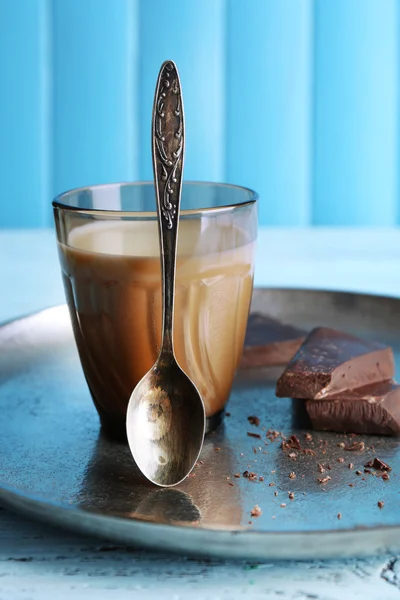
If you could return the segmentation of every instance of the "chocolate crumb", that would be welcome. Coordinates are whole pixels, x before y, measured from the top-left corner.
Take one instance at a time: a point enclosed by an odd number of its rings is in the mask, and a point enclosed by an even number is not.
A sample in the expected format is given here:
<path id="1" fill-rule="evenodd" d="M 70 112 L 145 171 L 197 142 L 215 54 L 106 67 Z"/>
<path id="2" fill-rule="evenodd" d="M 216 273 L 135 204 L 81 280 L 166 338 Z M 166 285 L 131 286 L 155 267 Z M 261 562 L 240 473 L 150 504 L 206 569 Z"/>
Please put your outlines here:
<path id="1" fill-rule="evenodd" d="M 304 448 L 302 452 L 306 455 L 310 455 L 315 456 L 315 451 L 309 448 Z"/>
<path id="2" fill-rule="evenodd" d="M 251 511 L 251 516 L 254 517 L 258 517 L 262 515 L 262 512 L 259 506 L 257 505 L 255 505 Z"/>
<path id="3" fill-rule="evenodd" d="M 350 487 L 354 487 L 354 484 L 353 483 L 349 483 L 348 486 Z"/>
<path id="4" fill-rule="evenodd" d="M 372 471 L 369 469 L 364 468 L 364 473 L 367 474 L 372 474 Z"/>
<path id="5" fill-rule="evenodd" d="M 290 492 L 289 491 L 288 496 L 290 500 L 294 500 L 295 497 L 294 492 Z"/>
<path id="6" fill-rule="evenodd" d="M 362 474 L 360 470 L 356 470 L 355 474 L 356 472 L 356 475 L 361 475 Z"/>
<path id="7" fill-rule="evenodd" d="M 301 450 L 301 445 L 298 437 L 294 435 L 291 435 L 288 440 L 284 441 L 283 441 L 281 446 L 283 450 L 293 449 L 297 450 Z"/>
<path id="8" fill-rule="evenodd" d="M 255 481 L 257 478 L 258 477 L 256 473 L 254 472 L 250 472 L 248 476 L 249 480 Z"/>
<path id="9" fill-rule="evenodd" d="M 312 441 L 313 437 L 312 434 L 308 433 L 305 433 L 305 439 L 308 441 Z"/>
<path id="10" fill-rule="evenodd" d="M 338 513 L 337 516 L 338 519 L 340 520 L 342 517 L 342 513 Z"/>
<path id="11" fill-rule="evenodd" d="M 231 482 L 229 482 L 229 486 L 233 486 L 235 485 Z"/>
<path id="12" fill-rule="evenodd" d="M 318 464 L 318 470 L 321 474 L 325 472 L 325 469 L 323 465 L 322 464 Z"/>
<path id="13" fill-rule="evenodd" d="M 245 470 L 242 475 L 244 476 L 242 477 L 248 478 L 249 476 L 249 471 L 247 470 Z"/>
<path id="14" fill-rule="evenodd" d="M 329 476 L 327 476 L 323 478 L 318 478 L 317 480 L 319 484 L 324 484 L 331 480 L 331 477 Z"/>
<path id="15" fill-rule="evenodd" d="M 270 482 L 269 485 L 269 487 L 271 487 L 275 486 L 275 483 L 274 482 Z"/>
<path id="16" fill-rule="evenodd" d="M 363 452 L 365 449 L 365 443 L 362 441 L 358 441 L 360 442 L 354 442 L 351 444 L 344 447 L 345 452 L 346 451 Z"/>
<path id="17" fill-rule="evenodd" d="M 296 477 L 296 476 L 295 472 L 290 472 L 289 477 L 291 479 L 295 479 Z"/>
<path id="18" fill-rule="evenodd" d="M 256 416 L 248 416 L 247 418 L 250 424 L 257 426 L 259 426 L 260 422 L 260 419 Z"/>
<path id="19" fill-rule="evenodd" d="M 378 501 L 377 504 L 377 505 L 381 510 L 384 506 L 384 502 L 382 501 Z"/>
<path id="20" fill-rule="evenodd" d="M 251 525 L 254 523 L 252 521 L 248 521 L 248 524 Z"/>
<path id="21" fill-rule="evenodd" d="M 367 462 L 364 466 L 367 467 L 382 471 L 390 471 L 392 470 L 390 466 L 386 463 L 378 458 L 374 458 Z"/>
<path id="22" fill-rule="evenodd" d="M 239 473 L 234 474 L 235 479 L 236 478 L 240 478 L 241 476 L 242 475 L 238 472 Z"/>
<path id="23" fill-rule="evenodd" d="M 384 471 L 381 476 L 384 481 L 388 481 L 390 478 L 390 477 L 387 471 Z"/>
<path id="24" fill-rule="evenodd" d="M 219 447 L 215 447 L 214 449 L 215 451 L 219 451 L 222 449 Z"/>
<path id="25" fill-rule="evenodd" d="M 278 491 L 274 491 L 274 496 L 277 497 L 278 495 Z"/>
<path id="26" fill-rule="evenodd" d="M 326 464 L 328 465 L 325 465 L 325 468 L 328 470 L 332 470 L 332 466 L 330 464 Z"/>
<path id="27" fill-rule="evenodd" d="M 342 463 L 344 463 L 344 459 L 345 458 L 341 457 L 337 459 L 337 462 Z"/>
<path id="28" fill-rule="evenodd" d="M 280 506 L 281 508 L 285 508 L 286 507 L 286 503 L 281 503 Z"/>
<path id="29" fill-rule="evenodd" d="M 257 433 L 251 432 L 247 432 L 247 436 L 259 439 L 261 439 L 261 435 Z"/>
<path id="30" fill-rule="evenodd" d="M 349 469 L 353 469 L 354 467 L 353 463 L 349 463 L 348 466 Z"/>
<path id="31" fill-rule="evenodd" d="M 259 481 L 262 482 L 264 481 L 264 477 L 263 476 L 259 476 Z"/>
<path id="32" fill-rule="evenodd" d="M 269 429 L 266 434 L 266 437 L 272 442 L 273 442 L 281 435 L 280 432 L 275 430 Z"/>

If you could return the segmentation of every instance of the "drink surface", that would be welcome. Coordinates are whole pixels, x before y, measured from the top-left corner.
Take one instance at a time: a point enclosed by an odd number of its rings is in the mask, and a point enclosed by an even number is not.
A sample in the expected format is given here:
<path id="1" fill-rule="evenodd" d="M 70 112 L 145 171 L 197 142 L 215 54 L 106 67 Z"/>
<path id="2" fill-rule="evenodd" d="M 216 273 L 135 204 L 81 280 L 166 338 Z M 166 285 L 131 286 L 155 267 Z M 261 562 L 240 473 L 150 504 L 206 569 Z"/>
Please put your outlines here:
<path id="1" fill-rule="evenodd" d="M 156 360 L 161 340 L 161 276 L 157 221 L 108 221 L 88 224 L 73 229 L 68 236 L 68 246 L 58 243 L 64 283 L 76 340 L 85 375 L 100 416 L 117 421 L 124 418 L 131 391 Z M 249 240 L 245 231 L 228 223 L 224 225 L 223 218 L 191 219 L 180 220 L 176 281 L 174 331 L 175 354 L 182 369 L 191 377 L 203 397 L 208 417 L 222 409 L 229 395 L 234 375 L 241 355 L 252 291 L 254 242 Z"/>

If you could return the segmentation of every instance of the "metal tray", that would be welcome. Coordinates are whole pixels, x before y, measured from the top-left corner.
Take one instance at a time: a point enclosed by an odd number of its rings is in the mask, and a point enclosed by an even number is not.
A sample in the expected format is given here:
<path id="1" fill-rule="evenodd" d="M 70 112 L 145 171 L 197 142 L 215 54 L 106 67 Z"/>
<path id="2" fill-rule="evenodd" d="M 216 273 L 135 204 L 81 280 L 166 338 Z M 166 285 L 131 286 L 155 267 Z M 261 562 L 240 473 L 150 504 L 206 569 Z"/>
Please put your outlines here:
<path id="1" fill-rule="evenodd" d="M 208 436 L 195 475 L 176 488 L 163 490 L 146 483 L 138 473 L 126 445 L 111 442 L 101 435 L 98 422 L 80 367 L 66 307 L 60 306 L 3 325 L 0 330 L 0 504 L 33 517 L 115 541 L 154 549 L 225 558 L 242 558 L 251 560 L 319 558 L 357 556 L 400 549 L 400 439 L 362 436 L 368 449 L 363 453 L 345 452 L 338 444 L 353 439 L 343 435 L 314 433 L 312 442 L 307 442 L 304 433 L 310 430 L 301 401 L 276 399 L 273 388 L 280 369 L 261 369 L 239 372 L 227 410 L 231 413 L 220 428 Z M 260 311 L 304 328 L 320 325 L 332 326 L 393 345 L 397 363 L 400 359 L 400 300 L 389 298 L 330 292 L 256 289 L 254 294 L 252 310 Z M 269 428 L 298 436 L 303 446 L 314 448 L 316 456 L 299 453 L 295 461 L 282 451 L 279 439 L 271 443 L 265 435 Z M 389 481 L 362 472 L 364 463 L 374 455 L 388 462 L 393 468 Z M 325 485 L 318 484 L 318 463 L 331 464 L 330 481 Z M 235 478 L 233 474 L 255 471 L 264 481 Z M 250 517 L 251 510 L 258 503 L 263 513 L 258 519 Z M 261 422 L 259 427 L 248 424 L 248 415 L 257 415 Z M 247 436 L 248 430 L 262 435 L 261 439 Z M 382 510 L 376 505 L 379 500 L 385 502 Z M 288 491 L 294 492 L 294 500 L 289 500 Z M 295 480 L 288 476 L 295 471 Z"/>

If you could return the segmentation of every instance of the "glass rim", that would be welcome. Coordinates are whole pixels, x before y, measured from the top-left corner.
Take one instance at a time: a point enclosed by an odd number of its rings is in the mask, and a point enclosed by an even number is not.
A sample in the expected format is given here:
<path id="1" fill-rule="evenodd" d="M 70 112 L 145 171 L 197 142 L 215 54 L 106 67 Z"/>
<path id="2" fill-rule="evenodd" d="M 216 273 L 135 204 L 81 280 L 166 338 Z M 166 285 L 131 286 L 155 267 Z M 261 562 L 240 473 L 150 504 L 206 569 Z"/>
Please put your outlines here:
<path id="1" fill-rule="evenodd" d="M 131 210 L 131 211 L 101 208 L 82 208 L 78 206 L 72 206 L 63 202 L 63 198 L 80 192 L 110 188 L 150 186 L 154 186 L 154 181 L 148 180 L 143 181 L 125 182 L 114 182 L 102 184 L 89 185 L 70 189 L 55 196 L 52 202 L 53 208 L 68 211 L 91 215 L 126 216 L 136 216 L 137 219 L 144 218 L 156 218 L 157 213 L 156 206 L 154 211 Z M 258 193 L 252 189 L 244 186 L 220 182 L 201 181 L 193 180 L 185 180 L 182 184 L 182 188 L 188 185 L 203 186 L 209 186 L 230 188 L 246 192 L 250 196 L 245 201 L 219 206 L 180 210 L 181 216 L 208 213 L 218 213 L 242 208 L 256 203 L 259 198 Z"/>

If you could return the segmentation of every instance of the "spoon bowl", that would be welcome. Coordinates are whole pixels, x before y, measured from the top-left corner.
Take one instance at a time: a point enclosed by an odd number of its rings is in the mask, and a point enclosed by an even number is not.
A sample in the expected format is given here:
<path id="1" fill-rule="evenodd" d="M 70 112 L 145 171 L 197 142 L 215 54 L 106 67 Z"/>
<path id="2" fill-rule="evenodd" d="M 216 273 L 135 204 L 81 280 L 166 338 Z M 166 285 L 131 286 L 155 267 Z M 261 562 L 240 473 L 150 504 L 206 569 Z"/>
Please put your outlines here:
<path id="1" fill-rule="evenodd" d="M 164 487 L 170 487 L 182 481 L 190 472 L 198 459 L 204 439 L 204 428 L 199 427 L 199 423 L 205 422 L 203 404 L 199 400 L 199 394 L 195 386 L 175 361 L 161 355 L 154 366 L 142 379 L 136 387 L 129 403 L 127 414 L 127 432 L 129 445 L 138 467 L 151 482 Z"/>

